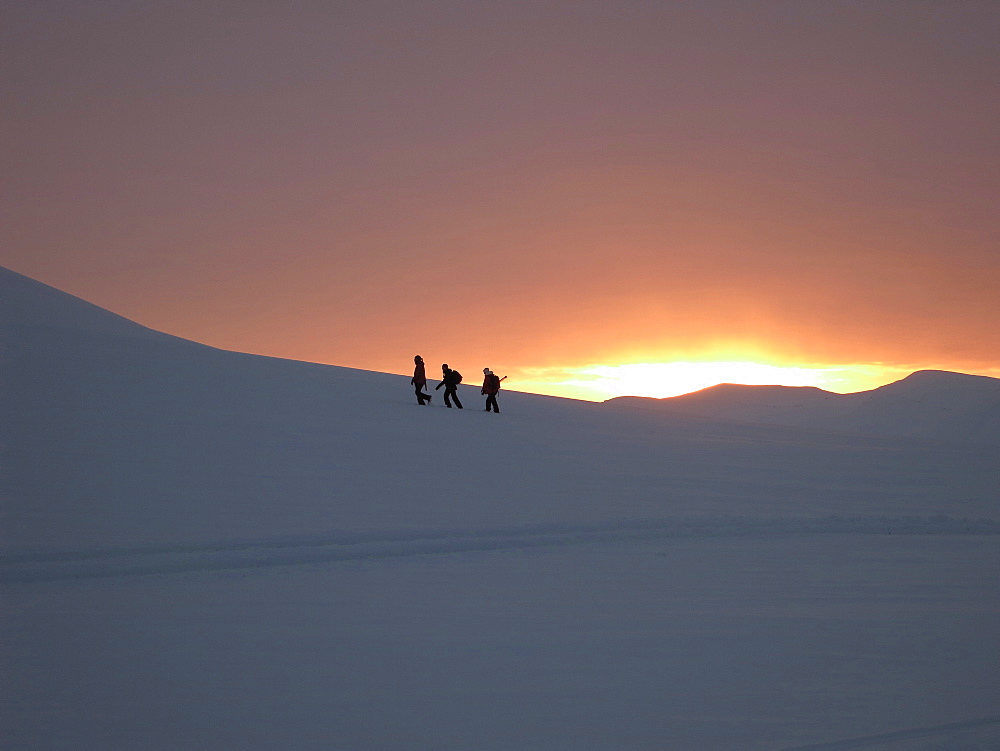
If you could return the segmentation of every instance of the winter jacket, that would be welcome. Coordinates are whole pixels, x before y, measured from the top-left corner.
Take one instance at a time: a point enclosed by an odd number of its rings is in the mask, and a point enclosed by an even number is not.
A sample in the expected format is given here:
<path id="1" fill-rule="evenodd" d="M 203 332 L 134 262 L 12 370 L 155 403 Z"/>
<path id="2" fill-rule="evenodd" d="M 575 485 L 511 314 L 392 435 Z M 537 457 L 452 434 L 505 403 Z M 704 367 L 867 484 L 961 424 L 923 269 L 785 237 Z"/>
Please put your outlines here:
<path id="1" fill-rule="evenodd" d="M 497 394 L 500 389 L 500 378 L 494 374 L 487 374 L 485 377 L 482 389 L 482 394 Z"/>
<path id="2" fill-rule="evenodd" d="M 423 362 L 415 364 L 414 374 L 410 384 L 417 386 L 422 386 L 426 384 L 425 366 Z"/>
<path id="3" fill-rule="evenodd" d="M 442 380 L 435 389 L 435 390 L 439 389 L 442 385 L 450 389 L 458 386 L 461 382 L 458 377 L 458 372 L 453 369 L 449 369 L 443 372 Z"/>

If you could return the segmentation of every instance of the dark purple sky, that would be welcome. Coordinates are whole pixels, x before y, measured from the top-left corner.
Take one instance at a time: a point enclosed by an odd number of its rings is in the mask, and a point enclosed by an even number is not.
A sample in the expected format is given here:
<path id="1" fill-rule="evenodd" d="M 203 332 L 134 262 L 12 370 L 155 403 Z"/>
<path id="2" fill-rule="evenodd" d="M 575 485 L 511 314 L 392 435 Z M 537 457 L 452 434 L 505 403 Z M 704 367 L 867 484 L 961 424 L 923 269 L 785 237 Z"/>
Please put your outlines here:
<path id="1" fill-rule="evenodd" d="M 133 2 L 38 0 L 0 3 L 3 113 L 1 264 L 161 330 L 226 348 L 403 373 L 414 355 L 509 372 L 690 359 L 754 359 L 780 365 L 922 367 L 1000 374 L 1000 147 L 1000 2 L 984 1 L 590 2 Z"/>

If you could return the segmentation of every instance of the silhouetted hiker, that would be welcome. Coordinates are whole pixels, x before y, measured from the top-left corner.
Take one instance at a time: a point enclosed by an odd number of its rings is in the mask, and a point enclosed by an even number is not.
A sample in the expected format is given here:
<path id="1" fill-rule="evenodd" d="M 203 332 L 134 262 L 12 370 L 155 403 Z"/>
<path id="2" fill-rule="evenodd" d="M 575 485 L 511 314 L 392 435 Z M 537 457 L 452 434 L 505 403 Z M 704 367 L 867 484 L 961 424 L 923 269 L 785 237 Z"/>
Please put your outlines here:
<path id="1" fill-rule="evenodd" d="M 445 385 L 444 400 L 445 404 L 448 408 L 452 407 L 450 399 L 454 401 L 455 405 L 458 409 L 464 408 L 458 397 L 457 390 L 457 385 L 461 383 L 462 379 L 462 375 L 456 370 L 452 369 L 446 363 L 441 365 L 443 374 L 442 381 L 435 387 L 435 391 Z"/>
<path id="2" fill-rule="evenodd" d="M 491 411 L 500 412 L 496 398 L 500 388 L 501 379 L 497 376 L 488 368 L 483 368 L 484 377 L 484 381 L 481 394 L 487 395 L 485 412 Z"/>
<path id="3" fill-rule="evenodd" d="M 422 357 L 418 355 L 414 357 L 415 366 L 413 378 L 411 380 L 411 384 L 415 386 L 415 393 L 419 405 L 425 405 L 425 399 L 428 404 L 431 400 L 431 395 L 423 393 L 423 389 L 426 384 L 425 366 Z"/>

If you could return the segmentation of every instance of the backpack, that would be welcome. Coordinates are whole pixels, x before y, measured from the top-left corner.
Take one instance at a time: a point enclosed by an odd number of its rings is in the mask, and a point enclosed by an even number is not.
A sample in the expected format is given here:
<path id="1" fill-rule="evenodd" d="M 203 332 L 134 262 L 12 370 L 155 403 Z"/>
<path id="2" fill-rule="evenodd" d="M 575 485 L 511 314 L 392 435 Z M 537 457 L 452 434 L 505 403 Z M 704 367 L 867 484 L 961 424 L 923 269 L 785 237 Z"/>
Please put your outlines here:
<path id="1" fill-rule="evenodd" d="M 461 373 L 453 369 L 450 374 L 451 380 L 454 385 L 460 384 L 462 381 L 462 377 Z"/>

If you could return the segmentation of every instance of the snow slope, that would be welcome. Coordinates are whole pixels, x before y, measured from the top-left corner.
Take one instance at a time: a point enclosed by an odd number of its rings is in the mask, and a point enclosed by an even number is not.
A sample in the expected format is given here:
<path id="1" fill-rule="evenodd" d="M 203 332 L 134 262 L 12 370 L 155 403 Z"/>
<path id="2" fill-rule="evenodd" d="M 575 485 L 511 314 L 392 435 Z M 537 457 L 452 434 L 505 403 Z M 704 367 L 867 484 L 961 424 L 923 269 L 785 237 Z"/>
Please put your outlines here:
<path id="1" fill-rule="evenodd" d="M 865 741 L 872 749 L 889 743 L 992 742 L 1000 731 L 997 573 L 1000 569 L 1000 486 L 995 447 L 987 442 L 946 442 L 938 430 L 907 437 L 747 422 L 661 410 L 639 410 L 503 391 L 500 415 L 484 413 L 476 387 L 461 386 L 465 411 L 416 406 L 407 377 L 224 352 L 155 332 L 6 270 L 0 274 L 0 748 L 763 749 Z M 936 390 L 946 406 L 979 397 Z M 894 424 L 911 403 L 901 398 L 883 420 Z M 479 363 L 454 363 L 464 373 L 478 372 Z M 400 353 L 401 370 L 415 353 Z"/>

